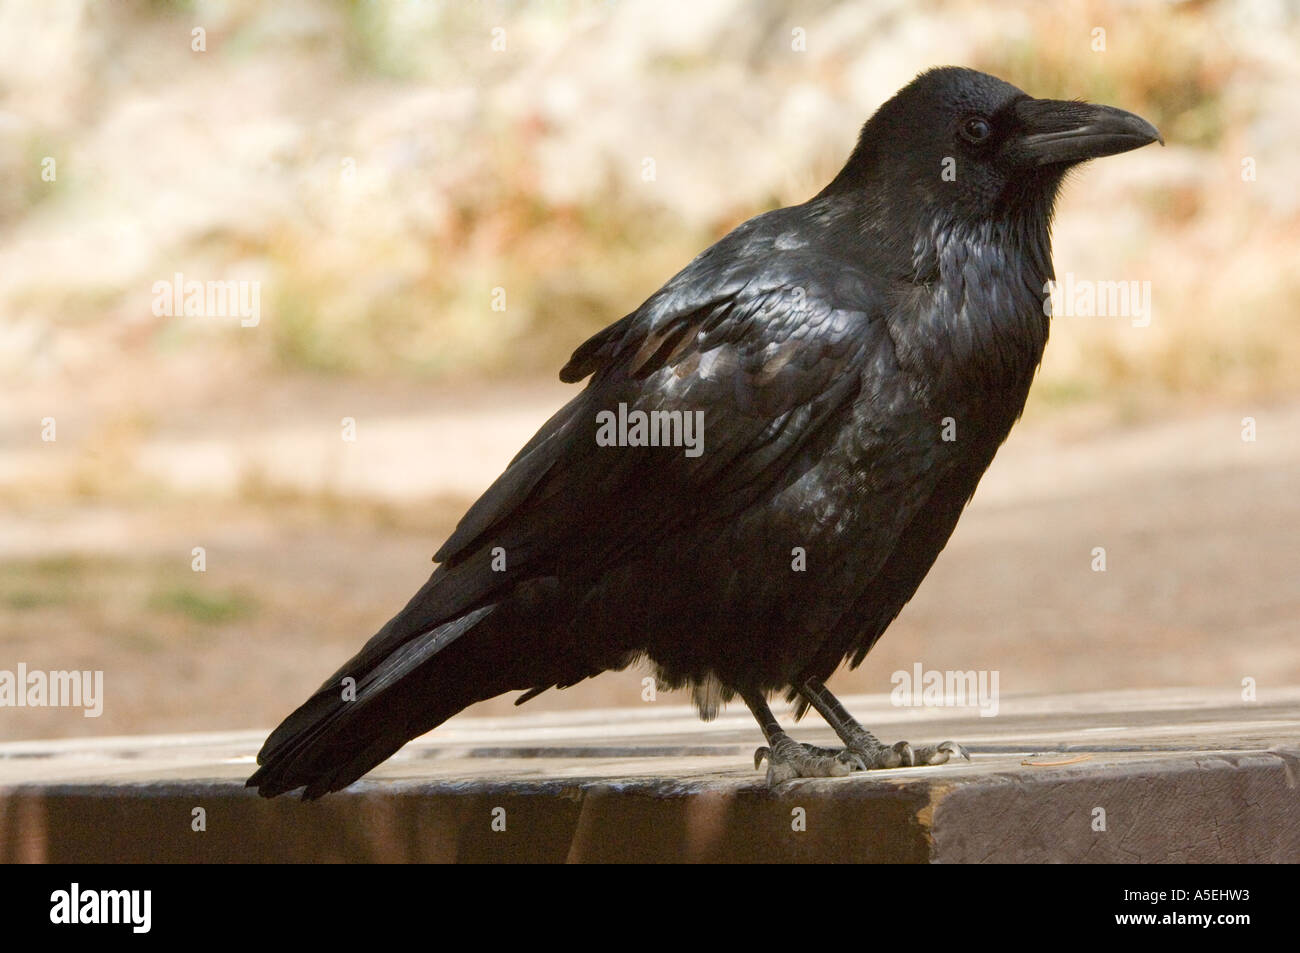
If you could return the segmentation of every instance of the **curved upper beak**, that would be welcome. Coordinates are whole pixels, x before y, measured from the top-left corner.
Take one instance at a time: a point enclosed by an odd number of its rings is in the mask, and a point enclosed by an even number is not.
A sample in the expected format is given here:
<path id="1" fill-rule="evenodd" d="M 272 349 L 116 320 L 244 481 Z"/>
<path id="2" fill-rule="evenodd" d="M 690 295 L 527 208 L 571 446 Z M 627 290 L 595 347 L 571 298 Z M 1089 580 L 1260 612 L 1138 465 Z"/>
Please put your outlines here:
<path id="1" fill-rule="evenodd" d="M 1020 164 L 1035 166 L 1076 163 L 1090 159 L 1129 151 L 1154 142 L 1165 143 L 1157 129 L 1139 116 L 1116 108 L 1073 101 L 1026 99 L 1014 106 L 1019 132 L 1008 145 L 1012 158 Z"/>

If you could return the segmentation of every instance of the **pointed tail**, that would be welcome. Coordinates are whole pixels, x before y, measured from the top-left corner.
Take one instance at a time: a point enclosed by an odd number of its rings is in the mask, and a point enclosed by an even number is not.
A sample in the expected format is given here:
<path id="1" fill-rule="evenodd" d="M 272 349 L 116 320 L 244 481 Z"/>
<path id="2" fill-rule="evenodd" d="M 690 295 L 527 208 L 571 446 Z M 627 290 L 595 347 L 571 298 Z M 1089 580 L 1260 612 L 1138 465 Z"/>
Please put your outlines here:
<path id="1" fill-rule="evenodd" d="M 410 739 L 427 732 L 472 703 L 508 690 L 491 677 L 492 665 L 474 639 L 460 638 L 490 617 L 498 606 L 490 603 L 408 638 L 394 638 L 405 621 L 403 611 L 270 735 L 257 758 L 260 768 L 245 782 L 267 798 L 304 786 L 303 799 L 313 799 L 345 787 L 393 754 Z"/>

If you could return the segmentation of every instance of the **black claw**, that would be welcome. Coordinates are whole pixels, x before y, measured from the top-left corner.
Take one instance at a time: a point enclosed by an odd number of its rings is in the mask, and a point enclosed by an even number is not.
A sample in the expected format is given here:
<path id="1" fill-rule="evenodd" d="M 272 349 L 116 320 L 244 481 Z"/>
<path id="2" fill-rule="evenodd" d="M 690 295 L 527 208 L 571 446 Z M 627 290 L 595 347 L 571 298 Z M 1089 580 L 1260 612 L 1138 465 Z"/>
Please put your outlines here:
<path id="1" fill-rule="evenodd" d="M 904 741 L 900 741 L 893 746 L 893 750 L 900 756 L 900 766 L 916 766 L 915 752 L 909 742 Z"/>
<path id="2" fill-rule="evenodd" d="M 958 755 L 969 762 L 971 758 L 967 750 L 963 745 L 950 741 L 945 741 L 939 745 L 939 750 Z"/>

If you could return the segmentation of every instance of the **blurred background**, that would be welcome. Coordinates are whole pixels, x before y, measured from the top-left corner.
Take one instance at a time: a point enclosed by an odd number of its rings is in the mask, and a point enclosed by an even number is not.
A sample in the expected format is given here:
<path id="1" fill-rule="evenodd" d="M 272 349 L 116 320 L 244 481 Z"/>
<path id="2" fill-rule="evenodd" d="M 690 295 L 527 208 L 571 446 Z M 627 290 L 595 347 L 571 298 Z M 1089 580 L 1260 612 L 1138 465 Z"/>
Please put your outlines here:
<path id="1" fill-rule="evenodd" d="M 887 692 L 895 669 L 998 669 L 1003 693 L 1039 693 L 1148 687 L 1300 684 L 1300 501 L 1300 188 L 1300 2 L 764 2 L 753 0 L 535 2 L 10 0 L 0 15 L 0 669 L 103 669 L 103 717 L 62 709 L 0 709 L 0 740 L 273 726 L 363 643 L 429 575 L 431 555 L 465 509 L 573 388 L 557 383 L 556 370 L 587 335 L 631 310 L 700 250 L 751 215 L 809 198 L 838 170 L 871 112 L 923 68 L 956 63 L 992 72 L 1037 96 L 1088 99 L 1133 110 L 1158 125 L 1168 144 L 1091 164 L 1070 178 L 1057 211 L 1057 277 L 1151 283 L 1151 318 L 1059 316 L 1027 411 L 928 580 L 863 666 L 831 681 L 835 691 Z M 174 282 L 247 282 L 258 310 L 168 315 L 169 285 Z M 642 704 L 640 669 L 541 696 L 527 708 Z M 508 711 L 508 697 L 477 710 Z"/>

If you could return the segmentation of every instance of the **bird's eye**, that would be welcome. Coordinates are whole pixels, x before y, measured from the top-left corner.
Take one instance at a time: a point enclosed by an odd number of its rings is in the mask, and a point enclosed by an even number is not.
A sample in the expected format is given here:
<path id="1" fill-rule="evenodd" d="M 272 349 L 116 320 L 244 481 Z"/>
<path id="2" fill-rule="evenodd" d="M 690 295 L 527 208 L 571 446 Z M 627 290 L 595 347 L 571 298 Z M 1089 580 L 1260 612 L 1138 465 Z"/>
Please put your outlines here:
<path id="1" fill-rule="evenodd" d="M 964 120 L 961 126 L 961 132 L 964 138 L 973 143 L 980 143 L 988 139 L 993 131 L 990 124 L 984 117 L 974 116 Z"/>

